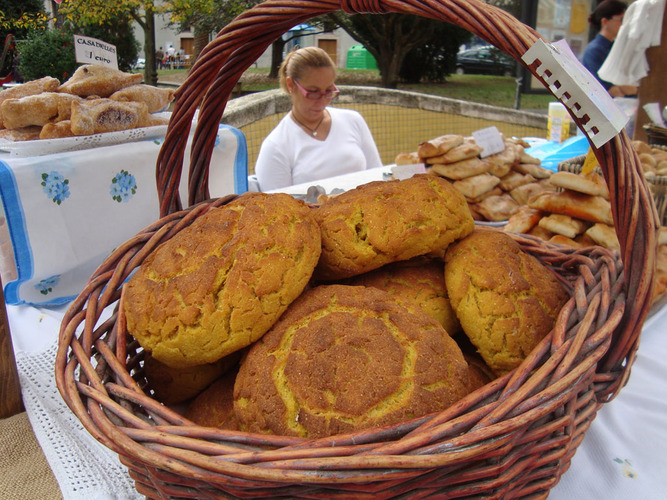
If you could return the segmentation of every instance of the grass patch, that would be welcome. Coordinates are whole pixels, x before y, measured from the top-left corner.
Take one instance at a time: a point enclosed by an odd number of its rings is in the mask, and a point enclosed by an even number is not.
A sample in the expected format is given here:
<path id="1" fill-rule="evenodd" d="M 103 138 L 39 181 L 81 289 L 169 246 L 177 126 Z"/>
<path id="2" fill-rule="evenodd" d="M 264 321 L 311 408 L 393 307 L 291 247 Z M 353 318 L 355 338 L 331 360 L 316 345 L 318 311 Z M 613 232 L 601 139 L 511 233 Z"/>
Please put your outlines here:
<path id="1" fill-rule="evenodd" d="M 510 77 L 464 74 L 466 75 L 450 75 L 443 83 L 398 84 L 398 89 L 405 90 L 510 108 L 515 108 L 516 94 L 516 78 Z M 268 78 L 268 68 L 249 68 L 240 79 L 244 91 L 257 92 L 278 88 L 278 78 Z M 361 70 L 339 69 L 336 83 L 343 85 L 353 85 L 380 86 L 381 81 L 377 70 Z M 549 102 L 556 100 L 549 92 L 545 94 L 520 94 L 519 109 L 547 112 Z M 159 78 L 170 79 L 181 77 L 184 81 L 186 70 L 158 70 Z"/>

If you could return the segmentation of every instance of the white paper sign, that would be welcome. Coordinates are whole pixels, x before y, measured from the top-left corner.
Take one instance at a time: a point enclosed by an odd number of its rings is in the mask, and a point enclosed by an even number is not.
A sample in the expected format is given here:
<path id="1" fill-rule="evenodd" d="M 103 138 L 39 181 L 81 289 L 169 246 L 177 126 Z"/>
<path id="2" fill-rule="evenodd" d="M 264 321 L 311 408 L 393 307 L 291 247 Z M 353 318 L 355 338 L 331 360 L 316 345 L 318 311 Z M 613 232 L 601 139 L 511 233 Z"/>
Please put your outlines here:
<path id="1" fill-rule="evenodd" d="M 472 132 L 473 137 L 477 145 L 483 148 L 480 157 L 482 158 L 505 151 L 505 144 L 502 136 L 499 131 L 495 126 L 489 127 Z"/>
<path id="2" fill-rule="evenodd" d="M 536 73 L 542 77 L 554 95 L 578 118 L 589 117 L 582 126 L 584 131 L 594 145 L 598 148 L 610 140 L 624 128 L 629 119 L 599 82 L 581 63 L 572 52 L 565 38 L 550 45 L 539 38 L 521 58 L 528 65 L 537 64 Z"/>
<path id="3" fill-rule="evenodd" d="M 426 173 L 425 165 L 422 162 L 417 164 L 398 165 L 391 167 L 392 175 L 394 179 L 402 180 L 407 179 L 411 177 L 416 174 Z"/>
<path id="4" fill-rule="evenodd" d="M 74 35 L 75 53 L 76 61 L 80 63 L 107 66 L 114 69 L 118 69 L 116 46 L 94 38 L 78 35 Z"/>

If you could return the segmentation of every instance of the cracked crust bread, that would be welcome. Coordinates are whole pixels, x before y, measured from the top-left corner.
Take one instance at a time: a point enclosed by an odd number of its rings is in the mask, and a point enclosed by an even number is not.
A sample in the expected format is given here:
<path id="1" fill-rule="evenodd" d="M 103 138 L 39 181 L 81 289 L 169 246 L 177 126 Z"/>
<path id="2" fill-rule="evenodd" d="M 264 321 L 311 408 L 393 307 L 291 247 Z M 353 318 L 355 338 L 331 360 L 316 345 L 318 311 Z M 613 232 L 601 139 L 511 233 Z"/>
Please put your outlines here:
<path id="1" fill-rule="evenodd" d="M 309 289 L 291 305 L 275 326 L 250 348 L 241 365 L 234 388 L 234 409 L 243 431 L 318 438 L 396 423 L 445 409 L 468 394 L 468 366 L 459 347 L 437 322 L 417 308 L 408 309 L 385 292 L 374 288 L 337 285 L 325 285 Z"/>
<path id="2" fill-rule="evenodd" d="M 450 243 L 470 233 L 474 228 L 474 223 L 464 197 L 446 180 L 434 175 L 420 174 L 404 180 L 382 181 L 371 182 L 327 200 L 313 211 L 322 231 L 322 253 L 315 275 L 320 280 L 333 280 L 346 278 L 376 269 L 388 263 L 428 254 L 442 255 Z"/>
<path id="3" fill-rule="evenodd" d="M 526 252 L 506 233 L 491 229 L 478 229 L 467 237 L 448 247 L 445 260 L 445 278 L 450 300 L 465 332 L 486 363 L 497 375 L 501 375 L 517 367 L 531 351 L 553 328 L 559 311 L 568 299 L 568 294 L 553 273 L 534 257 Z"/>
<path id="4" fill-rule="evenodd" d="M 320 255 L 321 247 L 320 231 L 310 209 L 303 202 L 285 194 L 248 193 L 221 207 L 212 209 L 195 219 L 192 224 L 158 247 L 143 263 L 124 288 L 124 308 L 128 331 L 158 360 L 170 366 L 189 366 L 213 362 L 254 342 L 266 332 L 307 285 Z"/>
<path id="5" fill-rule="evenodd" d="M 355 286 L 368 286 L 384 290 L 399 300 L 409 300 L 442 325 L 451 337 L 461 331 L 460 324 L 449 302 L 445 285 L 444 272 L 444 262 L 440 259 L 433 259 L 421 257 L 417 257 L 406 261 L 388 264 L 376 270 L 348 279 L 345 284 Z"/>

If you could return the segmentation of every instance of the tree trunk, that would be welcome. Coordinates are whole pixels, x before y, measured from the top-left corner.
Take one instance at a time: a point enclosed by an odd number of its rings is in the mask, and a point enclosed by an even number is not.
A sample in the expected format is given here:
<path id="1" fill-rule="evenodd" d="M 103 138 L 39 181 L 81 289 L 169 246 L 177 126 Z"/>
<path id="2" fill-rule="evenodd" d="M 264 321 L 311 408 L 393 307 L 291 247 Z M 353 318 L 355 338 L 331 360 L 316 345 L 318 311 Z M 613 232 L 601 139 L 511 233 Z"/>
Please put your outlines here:
<path id="1" fill-rule="evenodd" d="M 155 53 L 155 29 L 154 12 L 152 4 L 150 2 L 146 2 L 145 9 L 145 17 L 143 25 L 144 33 L 144 45 L 145 59 L 144 80 L 146 84 L 156 86 L 158 82 L 157 67 L 157 63 Z"/>
<path id="2" fill-rule="evenodd" d="M 209 30 L 203 30 L 195 25 L 194 32 L 193 54 L 193 58 L 192 63 L 194 63 L 197 59 L 204 48 L 209 42 Z"/>
<path id="3" fill-rule="evenodd" d="M 274 41 L 272 45 L 272 57 L 269 78 L 278 78 L 278 74 L 280 66 L 283 60 L 283 52 L 286 41 L 280 37 Z"/>

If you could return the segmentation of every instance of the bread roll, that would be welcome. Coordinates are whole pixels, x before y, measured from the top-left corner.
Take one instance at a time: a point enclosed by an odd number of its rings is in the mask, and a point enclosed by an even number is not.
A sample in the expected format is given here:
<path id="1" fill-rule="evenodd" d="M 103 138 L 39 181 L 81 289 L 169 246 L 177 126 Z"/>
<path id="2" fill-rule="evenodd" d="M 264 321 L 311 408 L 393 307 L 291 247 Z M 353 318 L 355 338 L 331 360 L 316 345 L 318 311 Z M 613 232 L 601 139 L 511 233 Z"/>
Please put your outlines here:
<path id="1" fill-rule="evenodd" d="M 316 438 L 396 423 L 447 408 L 469 392 L 468 366 L 459 347 L 439 323 L 417 308 L 407 308 L 386 292 L 370 287 L 331 285 L 316 287 L 305 292 L 287 310 L 274 327 L 250 348 L 241 365 L 234 387 L 234 409 L 243 431 Z"/>
<path id="2" fill-rule="evenodd" d="M 487 364 L 499 376 L 517 367 L 540 341 L 551 331 L 561 308 L 568 299 L 568 294 L 553 273 L 533 256 L 525 252 L 507 233 L 491 229 L 477 230 L 448 248 L 445 260 L 445 280 L 451 303 L 461 323 L 463 329 Z"/>
<path id="3" fill-rule="evenodd" d="M 124 310 L 128 330 L 154 357 L 168 366 L 181 367 L 214 362 L 252 343 L 267 331 L 308 283 L 321 251 L 320 229 L 306 204 L 286 194 L 246 193 L 229 204 L 211 210 L 195 219 L 192 224 L 161 245 L 146 258 L 141 266 L 124 287 Z"/>
<path id="4" fill-rule="evenodd" d="M 316 278 L 327 281 L 350 277 L 376 269 L 386 264 L 432 253 L 443 255 L 446 248 L 451 242 L 468 234 L 474 229 L 474 223 L 464 198 L 448 181 L 437 176 L 420 174 L 404 180 L 380 181 L 368 183 L 329 199 L 313 211 L 322 231 L 322 254 L 316 270 Z"/>

